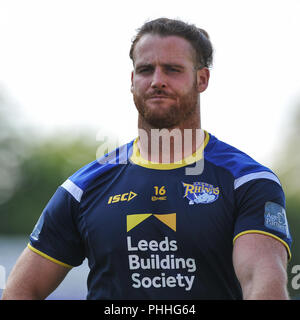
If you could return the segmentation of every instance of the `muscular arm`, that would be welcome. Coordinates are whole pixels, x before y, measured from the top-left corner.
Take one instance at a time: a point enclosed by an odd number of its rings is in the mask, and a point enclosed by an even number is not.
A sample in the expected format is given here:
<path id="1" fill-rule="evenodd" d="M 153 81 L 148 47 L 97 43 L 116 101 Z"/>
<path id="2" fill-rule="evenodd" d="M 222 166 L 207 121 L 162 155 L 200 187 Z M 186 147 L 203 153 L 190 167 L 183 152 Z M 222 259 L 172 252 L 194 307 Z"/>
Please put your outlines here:
<path id="1" fill-rule="evenodd" d="M 70 269 L 55 263 L 41 256 L 27 248 L 25 248 L 9 276 L 7 281 L 6 288 L 3 293 L 2 300 L 40 300 L 44 299 L 52 292 L 53 292 L 65 277 Z"/>
<path id="2" fill-rule="evenodd" d="M 246 300 L 285 300 L 289 299 L 287 288 L 287 275 L 286 271 L 287 259 L 287 251 L 283 244 L 277 240 L 269 236 L 260 234 L 256 234 L 246 234 L 241 236 L 236 239 L 233 251 L 233 262 L 236 274 L 242 288 L 243 294 L 243 298 Z"/>

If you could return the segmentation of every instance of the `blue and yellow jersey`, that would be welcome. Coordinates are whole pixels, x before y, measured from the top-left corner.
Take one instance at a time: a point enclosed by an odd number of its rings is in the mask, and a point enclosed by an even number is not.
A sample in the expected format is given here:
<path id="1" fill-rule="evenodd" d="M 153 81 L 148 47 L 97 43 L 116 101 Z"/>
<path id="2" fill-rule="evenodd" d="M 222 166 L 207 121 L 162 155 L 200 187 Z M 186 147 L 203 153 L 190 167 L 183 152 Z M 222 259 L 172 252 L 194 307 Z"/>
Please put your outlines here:
<path id="1" fill-rule="evenodd" d="M 242 299 L 241 288 L 235 274 L 232 261 L 232 253 L 235 239 L 247 233 L 261 233 L 275 238 L 285 246 L 290 257 L 291 238 L 285 212 L 285 197 L 279 180 L 273 172 L 255 161 L 247 155 L 206 132 L 204 145 L 197 153 L 180 163 L 164 164 L 151 163 L 142 159 L 135 140 L 119 148 L 106 156 L 87 165 L 66 180 L 57 190 L 45 208 L 30 237 L 29 248 L 52 261 L 71 268 L 80 265 L 86 257 L 90 270 L 88 278 L 88 299 Z"/>

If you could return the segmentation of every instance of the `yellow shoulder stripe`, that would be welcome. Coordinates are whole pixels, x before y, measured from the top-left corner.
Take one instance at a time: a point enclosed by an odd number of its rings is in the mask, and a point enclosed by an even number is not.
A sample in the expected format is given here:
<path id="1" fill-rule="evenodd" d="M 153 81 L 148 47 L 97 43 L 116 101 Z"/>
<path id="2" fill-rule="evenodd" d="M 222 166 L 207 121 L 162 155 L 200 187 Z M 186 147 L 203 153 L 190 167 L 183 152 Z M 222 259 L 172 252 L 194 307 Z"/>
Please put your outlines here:
<path id="1" fill-rule="evenodd" d="M 266 235 L 271 237 L 279 241 L 286 247 L 288 254 L 288 260 L 290 261 L 292 256 L 291 253 L 289 246 L 286 242 L 277 236 L 271 233 L 259 230 L 246 230 L 248 231 L 244 231 L 236 235 L 233 240 L 233 244 L 234 244 L 237 238 L 245 234 L 249 234 L 254 233 Z"/>
<path id="2" fill-rule="evenodd" d="M 68 268 L 73 268 L 73 266 L 69 265 L 58 260 L 53 258 L 46 254 L 40 251 L 32 246 L 28 243 L 28 245 L 27 245 L 29 249 L 43 257 L 55 263 L 65 267 Z"/>

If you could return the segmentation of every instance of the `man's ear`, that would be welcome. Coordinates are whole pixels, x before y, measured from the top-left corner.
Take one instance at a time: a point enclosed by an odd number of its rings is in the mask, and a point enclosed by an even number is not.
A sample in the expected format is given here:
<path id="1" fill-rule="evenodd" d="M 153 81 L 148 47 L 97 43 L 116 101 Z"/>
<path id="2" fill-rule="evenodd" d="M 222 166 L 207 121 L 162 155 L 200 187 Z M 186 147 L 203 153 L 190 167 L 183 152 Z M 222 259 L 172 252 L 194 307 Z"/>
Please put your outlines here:
<path id="1" fill-rule="evenodd" d="M 131 92 L 132 94 L 133 92 L 133 83 L 134 75 L 134 71 L 132 71 L 131 74 L 131 90 L 130 88 Z"/>
<path id="2" fill-rule="evenodd" d="M 210 76 L 210 72 L 208 68 L 204 67 L 205 68 L 198 69 L 197 72 L 197 88 L 199 93 L 205 91 L 208 86 Z"/>

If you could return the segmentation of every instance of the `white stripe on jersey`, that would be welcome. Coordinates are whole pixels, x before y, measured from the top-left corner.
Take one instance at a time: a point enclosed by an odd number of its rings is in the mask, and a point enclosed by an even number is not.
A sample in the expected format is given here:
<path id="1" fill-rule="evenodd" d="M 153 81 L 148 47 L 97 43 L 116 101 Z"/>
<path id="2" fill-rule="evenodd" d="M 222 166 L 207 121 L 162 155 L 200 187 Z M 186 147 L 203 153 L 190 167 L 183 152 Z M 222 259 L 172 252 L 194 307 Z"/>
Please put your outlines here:
<path id="1" fill-rule="evenodd" d="M 234 184 L 234 189 L 236 189 L 242 185 L 252 180 L 257 179 L 268 179 L 272 180 L 276 182 L 281 186 L 280 182 L 276 175 L 270 172 L 266 171 L 261 171 L 263 172 L 258 172 L 247 174 L 239 178 L 235 179 Z"/>
<path id="2" fill-rule="evenodd" d="M 83 192 L 84 191 L 80 188 L 73 182 L 69 179 L 67 179 L 61 186 L 66 190 L 79 202 L 80 202 Z"/>

